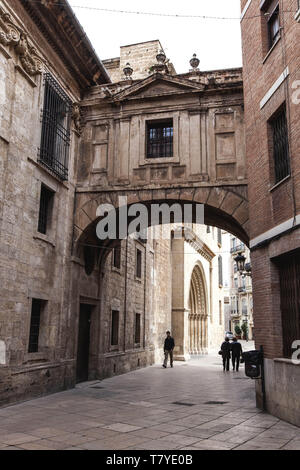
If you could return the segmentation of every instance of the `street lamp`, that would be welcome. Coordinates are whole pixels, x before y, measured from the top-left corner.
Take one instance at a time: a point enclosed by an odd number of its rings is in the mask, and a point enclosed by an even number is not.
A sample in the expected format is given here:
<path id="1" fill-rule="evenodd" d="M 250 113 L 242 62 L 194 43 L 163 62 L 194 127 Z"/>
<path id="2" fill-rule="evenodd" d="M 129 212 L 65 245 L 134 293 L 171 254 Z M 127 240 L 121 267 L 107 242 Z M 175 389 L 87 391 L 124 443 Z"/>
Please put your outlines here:
<path id="1" fill-rule="evenodd" d="M 241 275 L 246 276 L 250 276 L 252 275 L 251 264 L 249 263 L 246 264 L 246 257 L 241 253 L 239 253 L 237 257 L 233 260 L 236 262 L 237 268 L 237 269 Z"/>
<path id="2" fill-rule="evenodd" d="M 238 271 L 242 274 L 244 272 L 245 268 L 245 263 L 246 259 L 244 255 L 241 254 L 243 253 L 239 253 L 237 257 L 233 260 L 236 262 Z"/>

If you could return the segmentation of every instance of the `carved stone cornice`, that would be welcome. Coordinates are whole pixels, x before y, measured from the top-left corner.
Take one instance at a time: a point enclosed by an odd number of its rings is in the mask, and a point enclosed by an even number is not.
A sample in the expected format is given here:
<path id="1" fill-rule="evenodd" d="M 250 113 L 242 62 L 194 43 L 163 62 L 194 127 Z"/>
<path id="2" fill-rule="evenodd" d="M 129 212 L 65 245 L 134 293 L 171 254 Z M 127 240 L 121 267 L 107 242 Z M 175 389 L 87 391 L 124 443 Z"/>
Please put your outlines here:
<path id="1" fill-rule="evenodd" d="M 19 56 L 22 65 L 24 69 L 29 75 L 34 76 L 42 73 L 43 65 L 42 61 L 39 56 L 35 48 L 29 44 L 27 37 L 25 33 L 21 33 L 21 37 L 19 43 L 16 45 L 15 50 Z"/>
<path id="2" fill-rule="evenodd" d="M 7 46 L 13 46 L 17 56 L 19 56 L 21 64 L 26 73 L 31 76 L 34 76 L 42 73 L 43 63 L 37 52 L 36 48 L 31 45 L 25 32 L 15 24 L 10 14 L 8 13 L 0 6 L 0 44 Z"/>

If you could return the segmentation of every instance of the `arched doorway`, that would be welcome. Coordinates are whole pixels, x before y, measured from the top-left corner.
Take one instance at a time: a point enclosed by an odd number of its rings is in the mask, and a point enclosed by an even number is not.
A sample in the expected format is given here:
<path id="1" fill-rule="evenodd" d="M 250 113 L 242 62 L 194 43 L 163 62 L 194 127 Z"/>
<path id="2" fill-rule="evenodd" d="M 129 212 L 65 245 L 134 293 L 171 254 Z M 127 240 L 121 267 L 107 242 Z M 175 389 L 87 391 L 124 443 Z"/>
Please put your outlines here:
<path id="1" fill-rule="evenodd" d="M 203 271 L 199 262 L 195 267 L 193 271 L 190 284 L 189 307 L 190 312 L 189 315 L 189 352 L 190 356 L 204 354 L 208 352 L 208 320 L 207 297 L 206 281 L 205 280 Z"/>

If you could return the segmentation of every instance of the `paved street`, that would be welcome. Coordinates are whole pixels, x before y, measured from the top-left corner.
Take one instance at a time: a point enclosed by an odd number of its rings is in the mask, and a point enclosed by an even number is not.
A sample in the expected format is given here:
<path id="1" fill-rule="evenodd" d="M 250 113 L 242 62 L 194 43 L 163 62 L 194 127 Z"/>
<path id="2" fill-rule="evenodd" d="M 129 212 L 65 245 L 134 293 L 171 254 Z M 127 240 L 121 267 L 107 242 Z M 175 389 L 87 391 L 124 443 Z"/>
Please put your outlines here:
<path id="1" fill-rule="evenodd" d="M 174 368 L 165 370 L 159 365 L 102 381 L 79 385 L 76 389 L 9 407 L 0 410 L 0 449 L 7 450 L 14 449 L 37 450 L 62 449 L 121 450 L 178 450 L 202 450 L 283 449 L 300 450 L 300 429 L 262 412 L 255 408 L 254 382 L 244 377 L 244 371 L 224 373 L 220 364 L 220 357 L 215 354 L 186 363 L 176 363 Z"/>

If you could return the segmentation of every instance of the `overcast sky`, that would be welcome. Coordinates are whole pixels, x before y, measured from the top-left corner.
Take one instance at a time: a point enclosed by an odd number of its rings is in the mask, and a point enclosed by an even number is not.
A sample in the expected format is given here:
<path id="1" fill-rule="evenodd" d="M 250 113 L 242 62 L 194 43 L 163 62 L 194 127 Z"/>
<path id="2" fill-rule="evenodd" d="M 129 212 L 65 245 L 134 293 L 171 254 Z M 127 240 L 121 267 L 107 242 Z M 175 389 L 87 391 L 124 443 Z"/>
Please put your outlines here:
<path id="1" fill-rule="evenodd" d="M 148 12 L 171 14 L 218 16 L 240 18 L 240 0 L 187 0 L 183 1 L 175 0 L 153 0 L 149 2 L 138 0 L 112 0 L 105 2 L 98 0 L 69 0 L 77 17 L 84 28 L 98 55 L 102 60 L 119 56 L 120 46 L 157 39 L 161 41 L 168 58 L 174 63 L 177 73 L 185 73 L 190 69 L 189 61 L 195 52 L 201 61 L 200 68 L 204 70 L 238 67 L 242 66 L 240 20 L 217 20 L 181 18 L 173 18 L 114 13 L 77 8 L 79 6 Z"/>

